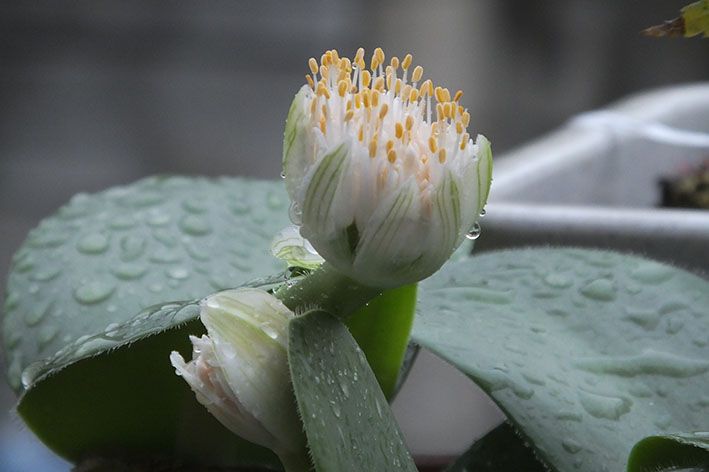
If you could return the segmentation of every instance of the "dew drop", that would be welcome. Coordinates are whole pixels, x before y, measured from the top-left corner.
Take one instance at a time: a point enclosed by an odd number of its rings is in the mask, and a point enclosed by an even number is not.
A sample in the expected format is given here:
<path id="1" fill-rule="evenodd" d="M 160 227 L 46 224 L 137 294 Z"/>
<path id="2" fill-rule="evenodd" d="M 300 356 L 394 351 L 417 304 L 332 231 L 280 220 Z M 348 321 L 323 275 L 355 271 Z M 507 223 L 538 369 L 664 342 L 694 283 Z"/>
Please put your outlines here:
<path id="1" fill-rule="evenodd" d="M 549 286 L 555 288 L 566 288 L 572 285 L 572 281 L 566 276 L 561 274 L 555 273 L 549 273 L 544 278 L 544 282 Z"/>
<path id="2" fill-rule="evenodd" d="M 287 178 L 286 177 L 286 173 L 287 172 L 283 171 L 280 173 L 280 177 L 283 179 Z"/>
<path id="3" fill-rule="evenodd" d="M 84 254 L 92 255 L 104 253 L 109 248 L 109 241 L 107 237 L 100 233 L 90 233 L 80 238 L 76 246 L 78 251 Z"/>
<path id="4" fill-rule="evenodd" d="M 115 285 L 107 282 L 96 280 L 98 281 L 93 281 L 76 288 L 74 292 L 74 298 L 81 304 L 89 305 L 99 303 L 109 298 L 115 290 Z"/>
<path id="5" fill-rule="evenodd" d="M 177 280 L 183 280 L 189 278 L 189 272 L 186 268 L 182 267 L 175 267 L 167 270 L 166 275 L 172 279 Z"/>
<path id="6" fill-rule="evenodd" d="M 478 239 L 481 233 L 481 228 L 479 224 L 476 221 L 466 234 L 465 237 L 469 240 L 474 240 Z"/>
<path id="7" fill-rule="evenodd" d="M 578 395 L 581 405 L 587 413 L 596 418 L 600 418 L 613 420 L 617 420 L 623 415 L 629 412 L 633 402 L 627 398 L 588 392 L 581 390 Z"/>
<path id="8" fill-rule="evenodd" d="M 128 215 L 120 215 L 113 218 L 113 220 L 109 223 L 108 227 L 111 229 L 120 230 L 130 229 L 136 225 L 136 221 L 132 216 Z"/>
<path id="9" fill-rule="evenodd" d="M 208 222 L 200 216 L 194 215 L 187 215 L 181 219 L 179 225 L 182 230 L 186 233 L 190 235 L 197 236 L 203 236 L 210 233 L 212 229 Z"/>
<path id="10" fill-rule="evenodd" d="M 600 301 L 611 301 L 616 298 L 617 290 L 612 280 L 604 278 L 600 278 L 589 283 L 579 290 L 581 294 L 587 298 Z"/>
<path id="11" fill-rule="evenodd" d="M 482 208 L 479 215 L 480 217 L 484 217 L 486 214 L 486 209 L 484 208 Z"/>
<path id="12" fill-rule="evenodd" d="M 51 268 L 43 268 L 38 271 L 33 273 L 29 278 L 34 281 L 42 282 L 46 282 L 51 280 L 57 277 L 61 272 L 61 268 L 57 267 Z"/>
<path id="13" fill-rule="evenodd" d="M 562 440 L 562 446 L 564 450 L 571 454 L 573 454 L 577 453 L 581 451 L 582 447 L 579 443 L 571 439 L 567 438 Z"/>
<path id="14" fill-rule="evenodd" d="M 647 284 L 659 284 L 669 279 L 674 275 L 671 269 L 659 263 L 649 261 L 645 261 L 640 263 L 630 271 L 630 277 L 639 282 Z"/>
<path id="15" fill-rule="evenodd" d="M 122 263 L 111 269 L 114 276 L 122 280 L 133 280 L 141 278 L 147 271 L 147 268 L 140 264 L 136 263 Z"/>

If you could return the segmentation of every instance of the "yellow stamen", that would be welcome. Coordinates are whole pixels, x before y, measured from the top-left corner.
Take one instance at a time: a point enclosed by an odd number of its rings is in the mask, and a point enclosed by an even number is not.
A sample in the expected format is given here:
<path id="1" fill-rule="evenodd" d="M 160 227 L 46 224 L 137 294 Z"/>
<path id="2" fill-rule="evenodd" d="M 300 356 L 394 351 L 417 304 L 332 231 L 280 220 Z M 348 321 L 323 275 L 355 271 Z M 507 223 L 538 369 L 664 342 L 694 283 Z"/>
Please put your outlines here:
<path id="1" fill-rule="evenodd" d="M 321 118 L 319 124 L 321 130 L 323 134 L 326 134 L 326 121 L 324 116 L 322 117 Z"/>
<path id="2" fill-rule="evenodd" d="M 446 150 L 444 149 L 440 149 L 438 155 L 439 153 L 438 159 L 439 157 L 439 161 L 441 164 L 445 163 L 446 159 Z"/>
<path id="3" fill-rule="evenodd" d="M 368 70 L 363 70 L 362 73 L 362 86 L 366 88 L 367 86 L 368 88 L 371 81 L 371 74 Z"/>
<path id="4" fill-rule="evenodd" d="M 401 91 L 402 85 L 403 83 L 401 79 L 397 78 L 396 80 L 394 89 L 395 95 L 399 95 Z"/>
<path id="5" fill-rule="evenodd" d="M 338 93 L 340 97 L 344 97 L 348 89 L 348 85 L 346 81 L 345 80 L 341 80 L 338 85 Z"/>
<path id="6" fill-rule="evenodd" d="M 412 80 L 413 82 L 417 82 L 422 78 L 423 72 L 423 68 L 420 66 L 416 66 L 413 71 L 412 76 Z"/>
<path id="7" fill-rule="evenodd" d="M 308 84 L 310 88 L 314 90 L 315 86 L 314 82 L 311 75 L 307 74 L 306 73 L 305 77 Z"/>
<path id="8" fill-rule="evenodd" d="M 404 130 L 402 125 L 401 122 L 396 122 L 395 127 L 395 134 L 396 138 L 401 139 Z"/>
<path id="9" fill-rule="evenodd" d="M 432 135 L 429 139 L 428 143 L 430 151 L 433 153 L 435 153 L 436 152 L 438 147 L 435 139 Z"/>
<path id="10" fill-rule="evenodd" d="M 402 61 L 401 65 L 402 65 L 403 70 L 408 70 L 412 62 L 412 58 L 413 59 L 411 54 L 407 54 Z"/>
<path id="11" fill-rule="evenodd" d="M 320 68 L 320 75 L 323 77 L 321 78 L 328 79 L 329 77 L 329 68 L 325 65 L 321 65 Z"/>
<path id="12" fill-rule="evenodd" d="M 470 138 L 469 139 L 469 135 L 466 131 L 466 133 L 464 133 L 461 141 L 460 148 L 462 150 L 464 150 Z"/>
<path id="13" fill-rule="evenodd" d="M 451 98 L 449 90 L 446 88 L 445 88 L 442 89 L 444 98 L 443 102 L 450 102 L 451 100 Z"/>
<path id="14" fill-rule="evenodd" d="M 316 59 L 311 57 L 308 61 L 308 64 L 312 74 L 317 74 L 319 69 L 318 66 Z"/>
<path id="15" fill-rule="evenodd" d="M 382 77 L 377 77 L 377 78 L 374 82 L 373 89 L 380 91 L 380 92 L 383 91 L 385 83 L 385 79 Z"/>
<path id="16" fill-rule="evenodd" d="M 350 121 L 353 117 L 354 116 L 354 112 L 352 109 L 348 109 L 350 110 L 347 110 L 344 117 L 344 121 L 346 122 Z"/>
<path id="17" fill-rule="evenodd" d="M 360 62 L 361 60 L 362 62 L 365 53 L 364 49 L 360 47 L 356 52 L 353 62 L 359 66 Z"/>
<path id="18" fill-rule="evenodd" d="M 376 138 L 374 139 L 372 139 L 369 144 L 369 155 L 372 159 L 373 158 L 376 156 L 377 147 L 377 143 Z"/>
<path id="19" fill-rule="evenodd" d="M 404 100 L 405 99 L 409 98 L 411 89 L 412 89 L 411 85 L 407 84 L 403 87 L 403 88 L 401 92 L 401 96 Z"/>
<path id="20" fill-rule="evenodd" d="M 392 140 L 388 140 L 386 144 L 386 149 L 387 153 L 392 149 L 394 145 L 394 141 Z"/>
<path id="21" fill-rule="evenodd" d="M 363 125 L 360 125 L 360 127 L 358 133 L 358 140 L 361 142 L 365 141 L 364 140 L 364 130 Z"/>
<path id="22" fill-rule="evenodd" d="M 398 68 L 400 63 L 399 59 L 397 56 L 393 56 L 391 59 L 390 64 L 391 66 L 394 70 Z"/>
<path id="23" fill-rule="evenodd" d="M 462 119 L 463 125 L 467 128 L 468 124 L 469 126 L 470 119 L 470 115 L 467 111 L 462 113 Z"/>
<path id="24" fill-rule="evenodd" d="M 457 103 L 459 103 L 459 102 L 463 95 L 463 91 L 462 90 L 458 90 L 455 95 L 453 101 Z"/>
<path id="25" fill-rule="evenodd" d="M 437 86 L 434 90 L 436 101 L 440 103 L 445 101 L 444 99 L 443 90 L 442 88 Z"/>
<path id="26" fill-rule="evenodd" d="M 379 113 L 379 118 L 382 119 L 385 117 L 388 111 L 388 104 L 384 103 L 382 106 Z"/>
<path id="27" fill-rule="evenodd" d="M 392 149 L 388 151 L 387 156 L 388 160 L 390 163 L 394 163 L 395 162 L 397 157 L 396 152 L 396 151 Z"/>
<path id="28" fill-rule="evenodd" d="M 417 89 L 413 88 L 412 89 L 409 96 L 409 101 L 411 102 L 415 102 L 417 101 L 419 96 L 419 92 Z"/>
<path id="29" fill-rule="evenodd" d="M 406 130 L 409 131 L 412 129 L 414 120 L 412 116 L 410 115 L 409 114 L 406 118 L 405 123 Z"/>
<path id="30" fill-rule="evenodd" d="M 374 51 L 374 55 L 378 57 L 378 60 L 380 64 L 383 64 L 385 60 L 385 55 L 383 50 L 381 47 L 377 47 Z"/>
<path id="31" fill-rule="evenodd" d="M 458 121 L 457 123 L 456 121 L 456 131 L 459 135 L 460 134 L 463 132 L 464 128 L 462 122 Z"/>
<path id="32" fill-rule="evenodd" d="M 375 90 L 372 93 L 372 105 L 374 108 L 378 107 L 379 103 L 379 98 L 380 94 L 379 91 Z"/>

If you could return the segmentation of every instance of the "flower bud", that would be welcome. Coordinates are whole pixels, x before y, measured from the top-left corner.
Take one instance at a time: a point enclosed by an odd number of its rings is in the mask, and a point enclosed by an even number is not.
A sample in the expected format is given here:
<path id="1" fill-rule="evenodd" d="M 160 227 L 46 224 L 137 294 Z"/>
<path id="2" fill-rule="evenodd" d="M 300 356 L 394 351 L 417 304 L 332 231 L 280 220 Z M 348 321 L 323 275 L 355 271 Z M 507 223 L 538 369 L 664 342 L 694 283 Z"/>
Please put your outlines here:
<path id="1" fill-rule="evenodd" d="M 200 319 L 207 329 L 207 335 L 190 337 L 193 347 L 193 359 L 187 363 L 178 352 L 172 352 L 170 359 L 178 374 L 190 385 L 197 398 L 224 426 L 245 439 L 273 450 L 280 456 L 286 456 L 303 448 L 305 441 L 293 394 L 287 357 L 288 322 L 294 314 L 273 296 L 262 290 L 245 288 L 219 292 L 204 299 L 201 305 Z"/>
<path id="2" fill-rule="evenodd" d="M 438 270 L 460 244 L 468 231 L 474 228 L 487 199 L 491 180 L 492 158 L 489 140 L 480 134 L 474 141 L 467 132 L 470 115 L 460 104 L 462 92 L 451 95 L 447 89 L 433 86 L 430 80 L 422 81 L 423 68 L 412 66 L 409 54 L 403 61 L 392 59 L 391 65 L 384 65 L 384 53 L 377 48 L 368 71 L 361 49 L 352 61 L 332 51 L 325 52 L 319 65 L 311 58 L 308 80 L 295 97 L 287 118 L 284 139 L 283 164 L 287 190 L 292 201 L 291 219 L 301 227 L 300 231 L 323 258 L 344 274 L 365 285 L 385 288 L 416 282 Z"/>

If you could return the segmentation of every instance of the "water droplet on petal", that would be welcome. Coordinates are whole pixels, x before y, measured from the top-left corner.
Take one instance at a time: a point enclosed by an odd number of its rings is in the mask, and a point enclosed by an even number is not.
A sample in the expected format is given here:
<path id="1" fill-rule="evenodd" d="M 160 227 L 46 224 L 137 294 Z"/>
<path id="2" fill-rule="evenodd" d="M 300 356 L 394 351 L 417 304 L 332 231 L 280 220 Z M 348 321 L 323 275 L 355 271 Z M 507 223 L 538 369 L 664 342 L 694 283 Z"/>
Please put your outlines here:
<path id="1" fill-rule="evenodd" d="M 293 224 L 298 225 L 302 225 L 302 211 L 297 203 L 298 202 L 293 201 L 290 206 L 288 212 L 289 218 Z"/>
<path id="2" fill-rule="evenodd" d="M 466 233 L 465 237 L 469 240 L 475 240 L 479 237 L 481 233 L 481 228 L 480 226 L 476 221 L 467 233 Z"/>
<path id="3" fill-rule="evenodd" d="M 99 281 L 92 281 L 77 288 L 74 292 L 74 297 L 79 303 L 88 305 L 91 304 L 95 304 L 103 301 L 109 298 L 115 289 L 115 285 L 107 282 Z"/>

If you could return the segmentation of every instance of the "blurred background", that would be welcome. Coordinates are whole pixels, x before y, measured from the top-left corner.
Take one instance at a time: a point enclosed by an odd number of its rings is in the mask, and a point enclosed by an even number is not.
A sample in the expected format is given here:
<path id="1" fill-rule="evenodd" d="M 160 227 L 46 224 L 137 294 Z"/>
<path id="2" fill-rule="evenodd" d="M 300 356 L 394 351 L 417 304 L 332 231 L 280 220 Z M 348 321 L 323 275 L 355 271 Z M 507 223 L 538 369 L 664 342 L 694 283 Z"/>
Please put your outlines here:
<path id="1" fill-rule="evenodd" d="M 473 129 L 489 136 L 497 156 L 556 127 L 574 115 L 646 88 L 703 80 L 709 78 L 709 42 L 698 39 L 650 39 L 638 34 L 641 29 L 674 17 L 688 0 L 553 0 L 533 2 L 506 0 L 459 0 L 432 2 L 423 0 L 219 1 L 198 2 L 106 1 L 79 2 L 60 0 L 49 2 L 0 2 L 0 271 L 2 286 L 11 255 L 34 225 L 79 191 L 91 192 L 156 173 L 235 174 L 275 179 L 279 174 L 283 125 L 286 112 L 307 71 L 306 59 L 332 47 L 349 56 L 361 45 L 369 52 L 380 45 L 388 56 L 410 52 L 434 82 L 465 91 L 464 104 L 471 109 Z M 493 411 L 476 418 L 432 410 L 425 398 L 402 395 L 395 408 L 402 418 L 416 416 L 421 423 L 436 419 L 423 435 L 404 419 L 408 439 L 424 453 L 431 438 L 463 445 L 472 441 L 475 430 L 489 428 L 500 416 Z M 11 411 L 15 397 L 5 385 L 0 386 L 0 471 L 69 470 L 34 441 Z M 432 385 L 427 397 L 459 396 L 450 400 L 476 408 L 465 394 L 473 388 L 463 379 L 455 394 Z M 462 429 L 436 429 L 436 425 L 458 423 Z"/>

